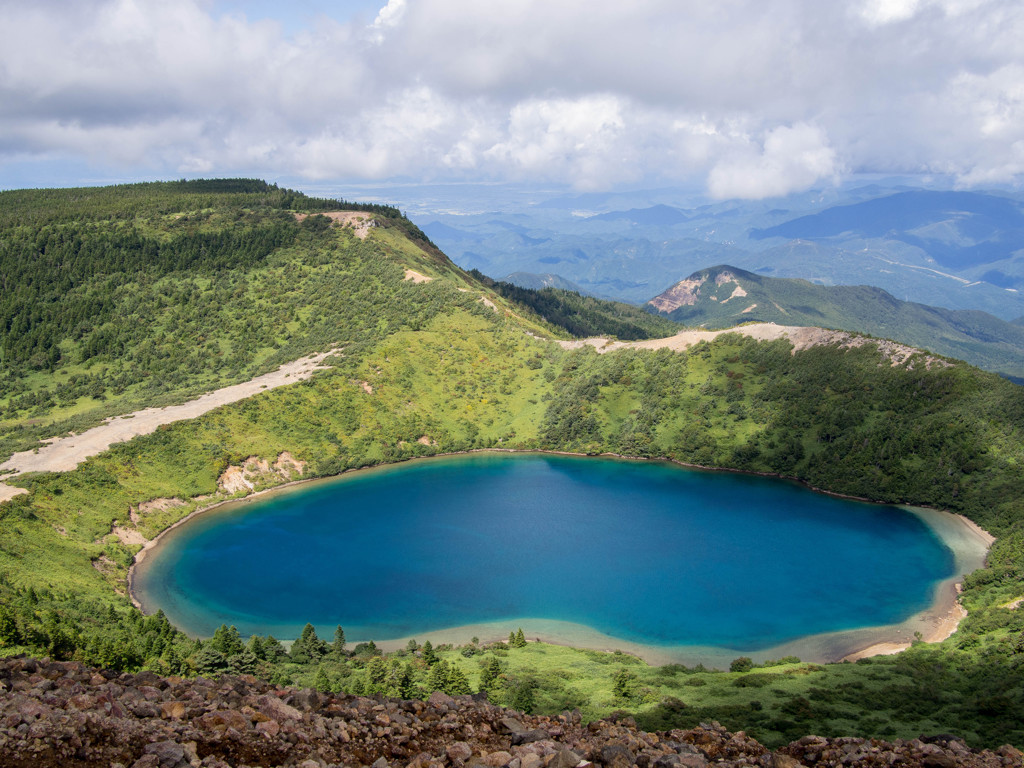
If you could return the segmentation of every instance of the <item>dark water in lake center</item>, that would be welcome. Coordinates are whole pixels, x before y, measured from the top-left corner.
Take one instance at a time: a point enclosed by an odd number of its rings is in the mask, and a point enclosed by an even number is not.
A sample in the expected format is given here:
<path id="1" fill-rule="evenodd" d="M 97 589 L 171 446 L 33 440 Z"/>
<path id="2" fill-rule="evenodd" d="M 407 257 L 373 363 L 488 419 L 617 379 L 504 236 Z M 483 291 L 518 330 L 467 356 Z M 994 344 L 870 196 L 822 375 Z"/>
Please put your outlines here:
<path id="1" fill-rule="evenodd" d="M 896 623 L 929 606 L 936 583 L 953 574 L 954 556 L 919 518 L 903 509 L 842 500 L 814 493 L 792 483 L 738 474 L 689 470 L 663 463 L 526 454 L 478 454 L 421 461 L 346 476 L 201 515 L 170 533 L 137 569 L 134 587 L 148 609 L 162 608 L 179 627 L 207 636 L 222 623 L 235 624 L 241 632 L 293 637 L 310 621 L 327 637 L 339 623 L 351 638 L 389 640 L 464 625 L 529 617 L 561 620 L 589 626 L 611 636 L 646 645 L 697 645 L 760 649 L 806 635 Z"/>

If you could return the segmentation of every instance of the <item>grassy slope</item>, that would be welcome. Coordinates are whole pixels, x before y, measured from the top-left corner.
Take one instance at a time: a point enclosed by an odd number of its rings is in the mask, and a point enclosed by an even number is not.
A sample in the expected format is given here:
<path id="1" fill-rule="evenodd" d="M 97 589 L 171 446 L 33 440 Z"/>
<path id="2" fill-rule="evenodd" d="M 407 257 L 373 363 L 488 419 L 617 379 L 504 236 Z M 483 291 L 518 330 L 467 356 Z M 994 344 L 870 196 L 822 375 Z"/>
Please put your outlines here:
<path id="1" fill-rule="evenodd" d="M 803 280 L 767 277 L 731 267 L 713 267 L 696 273 L 688 279 L 707 277 L 695 304 L 678 308 L 667 315 L 677 322 L 714 328 L 724 328 L 750 321 L 844 329 L 895 340 L 969 362 L 983 368 L 1016 377 L 1024 376 L 1024 329 L 978 310 L 951 310 L 897 299 L 882 289 L 870 286 L 822 286 Z M 716 286 L 715 277 L 725 271 L 735 278 Z M 729 298 L 738 285 L 746 291 L 746 295 Z"/>
<path id="2" fill-rule="evenodd" d="M 1024 593 L 1021 464 L 1024 459 L 1024 406 L 1014 385 L 963 366 L 941 369 L 881 364 L 873 349 L 845 350 L 822 348 L 792 355 L 784 342 L 761 344 L 731 334 L 685 353 L 625 351 L 600 357 L 591 349 L 567 352 L 523 332 L 544 329 L 521 319 L 521 311 L 465 276 L 425 243 L 416 244 L 396 229 L 383 229 L 359 245 L 340 232 L 281 267 L 301 275 L 302 301 L 318 302 L 318 339 L 346 345 L 336 368 L 295 386 L 275 390 L 119 446 L 72 472 L 18 478 L 32 493 L 0 506 L 0 570 L 9 577 L 4 587 L 47 588 L 58 597 L 29 605 L 17 620 L 29 643 L 4 643 L 6 614 L 0 611 L 0 649 L 56 647 L 54 623 L 66 602 L 114 606 L 117 615 L 131 618 L 117 595 L 134 551 L 109 534 L 114 521 L 125 522 L 129 505 L 160 497 L 183 497 L 189 504 L 143 517 L 139 530 L 149 537 L 196 507 L 195 497 L 216 492 L 216 478 L 227 465 L 254 455 L 272 460 L 284 449 L 309 463 L 309 475 L 329 475 L 351 467 L 469 448 L 502 446 L 620 452 L 787 474 L 837 491 L 948 508 L 968 514 L 1000 536 L 988 568 L 969 579 L 963 600 L 972 613 L 958 634 L 938 648 L 918 648 L 899 657 L 849 665 L 779 667 L 754 673 L 777 675 L 742 680 L 739 674 L 649 668 L 633 659 L 533 644 L 501 656 L 509 679 L 537 681 L 537 705 L 550 710 L 574 703 L 595 717 L 619 706 L 640 712 L 651 727 L 714 718 L 773 742 L 809 731 L 911 736 L 936 729 L 962 732 L 975 743 L 1024 742 L 1021 657 L 1016 651 L 1024 623 L 1018 612 L 1000 606 Z M 107 652 L 85 635 L 109 631 L 100 606 L 94 628 L 81 628 L 82 656 L 94 660 Z M 623 696 L 612 693 L 611 674 L 621 666 L 637 676 Z M 480 658 L 445 652 L 475 680 Z M 401 279 L 405 267 L 438 278 L 420 286 Z M 289 672 L 300 682 L 316 673 L 306 666 Z M 498 309 L 493 311 L 478 300 L 485 292 Z M 359 676 L 363 668 L 354 662 L 344 669 Z"/>

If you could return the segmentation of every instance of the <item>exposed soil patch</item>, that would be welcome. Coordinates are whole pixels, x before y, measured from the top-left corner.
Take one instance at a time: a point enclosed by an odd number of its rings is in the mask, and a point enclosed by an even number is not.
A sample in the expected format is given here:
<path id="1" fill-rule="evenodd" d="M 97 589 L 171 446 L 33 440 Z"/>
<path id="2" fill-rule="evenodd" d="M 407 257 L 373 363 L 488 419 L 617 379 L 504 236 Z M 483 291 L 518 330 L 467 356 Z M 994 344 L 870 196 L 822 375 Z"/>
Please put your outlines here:
<path id="1" fill-rule="evenodd" d="M 773 323 L 754 323 L 720 330 L 688 330 L 667 338 L 628 342 L 615 341 L 601 337 L 578 340 L 557 342 L 565 349 L 576 349 L 587 345 L 595 347 L 600 354 L 622 348 L 660 349 L 666 348 L 681 352 L 703 341 L 709 342 L 724 333 L 736 333 L 760 340 L 786 339 L 793 344 L 793 353 L 821 345 L 836 345 L 847 348 L 861 347 L 867 344 L 875 344 L 894 367 L 906 363 L 915 355 L 925 354 L 918 349 L 888 340 L 870 338 L 849 332 L 810 327 L 777 325 Z M 939 365 L 945 367 L 951 364 L 927 354 L 923 359 L 925 366 Z"/>
<path id="2" fill-rule="evenodd" d="M 117 536 L 121 543 L 129 547 L 136 546 L 142 546 L 146 544 L 148 540 L 137 528 L 114 525 L 111 532 Z"/>
<path id="3" fill-rule="evenodd" d="M 312 215 L 323 215 L 340 226 L 352 229 L 356 237 L 364 240 L 369 234 L 370 229 L 379 226 L 371 213 L 352 211 L 332 211 L 315 214 L 295 213 L 295 219 L 300 222 Z"/>
<path id="4" fill-rule="evenodd" d="M 187 502 L 181 499 L 175 498 L 158 498 L 140 503 L 137 507 L 130 507 L 130 516 L 131 522 L 137 524 L 144 515 L 154 512 L 158 512 L 182 506 L 184 506 Z"/>
<path id="5" fill-rule="evenodd" d="M 424 275 L 412 269 L 405 269 L 403 278 L 417 284 L 426 283 L 431 281 L 435 278 Z"/>
<path id="6" fill-rule="evenodd" d="M 248 457 L 241 466 L 229 466 L 218 480 L 218 487 L 226 494 L 254 491 L 258 485 L 276 485 L 283 481 L 287 482 L 303 475 L 306 463 L 297 460 L 289 452 L 282 452 L 272 466 L 268 460 L 253 456 Z"/>

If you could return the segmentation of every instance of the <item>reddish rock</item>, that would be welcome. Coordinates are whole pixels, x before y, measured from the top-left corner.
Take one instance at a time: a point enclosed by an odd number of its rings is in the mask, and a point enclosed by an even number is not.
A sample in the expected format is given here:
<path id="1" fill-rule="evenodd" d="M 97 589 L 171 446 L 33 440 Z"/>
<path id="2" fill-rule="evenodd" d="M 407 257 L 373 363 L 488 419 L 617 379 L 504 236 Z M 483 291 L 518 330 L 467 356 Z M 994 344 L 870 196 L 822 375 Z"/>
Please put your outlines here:
<path id="1" fill-rule="evenodd" d="M 128 768 L 201 768 L 364 766 L 395 768 L 636 768 L 755 768 L 975 768 L 1023 768 L 1021 752 L 1009 745 L 994 751 L 974 750 L 951 736 L 890 743 L 856 738 L 805 737 L 773 753 L 744 733 L 729 733 L 717 723 L 659 734 L 640 732 L 629 718 L 583 724 L 577 712 L 546 718 L 514 713 L 472 698 L 435 694 L 428 702 L 383 700 L 282 689 L 250 677 L 187 680 L 160 677 L 148 672 L 136 675 L 94 671 L 77 664 L 12 658 L 0 659 L 0 677 L 6 692 L 0 695 L 0 764 L 5 768 L 84 768 L 89 765 Z"/>
<path id="2" fill-rule="evenodd" d="M 278 722 L 273 720 L 268 719 L 260 722 L 255 727 L 256 731 L 270 738 L 276 737 L 280 732 L 281 728 Z"/>

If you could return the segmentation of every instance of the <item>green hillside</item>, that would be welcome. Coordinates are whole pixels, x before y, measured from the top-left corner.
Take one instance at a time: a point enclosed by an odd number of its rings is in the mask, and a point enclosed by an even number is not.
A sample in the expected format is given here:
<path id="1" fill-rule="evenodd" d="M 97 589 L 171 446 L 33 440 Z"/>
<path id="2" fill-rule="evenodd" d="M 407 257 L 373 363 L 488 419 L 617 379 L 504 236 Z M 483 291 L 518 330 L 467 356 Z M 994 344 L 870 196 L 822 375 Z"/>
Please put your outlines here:
<path id="1" fill-rule="evenodd" d="M 457 269 L 394 209 L 365 209 L 378 224 L 362 239 L 350 228 L 316 216 L 297 222 L 294 212 L 338 211 L 343 206 L 272 188 L 239 192 L 232 181 L 224 192 L 176 185 L 11 194 L 10 241 L 23 243 L 15 262 L 36 260 L 64 228 L 77 233 L 88 256 L 59 291 L 45 275 L 33 273 L 13 288 L 38 298 L 5 305 L 5 318 L 27 318 L 28 329 L 2 326 L 6 445 L 55 434 L 112 409 L 182 398 L 308 352 L 339 348 L 329 370 L 115 446 L 69 472 L 25 474 L 5 480 L 28 491 L 0 505 L 0 653 L 32 652 L 106 667 L 208 675 L 229 669 L 350 692 L 421 695 L 436 687 L 484 686 L 498 702 L 552 712 L 579 705 L 590 718 L 627 708 L 651 728 L 715 719 L 774 744 L 808 732 L 913 737 L 921 733 L 953 732 L 978 745 L 1024 744 L 1024 613 L 1011 606 L 1024 592 L 1024 402 L 1018 386 L 964 364 L 926 365 L 920 356 L 894 366 L 871 343 L 857 348 L 819 346 L 794 354 L 786 341 L 762 343 L 731 333 L 682 353 L 631 349 L 600 355 L 590 347 L 568 351 L 548 339 L 561 332 L 543 301 L 520 305 Z M 441 667 L 420 649 L 383 658 L 370 646 L 346 650 L 306 635 L 287 654 L 273 638 L 240 639 L 227 627 L 205 643 L 182 636 L 160 614 L 145 619 L 126 599 L 126 575 L 141 543 L 198 508 L 251 491 L 232 491 L 219 482 L 228 468 L 253 467 L 253 489 L 421 456 L 485 448 L 547 449 L 664 457 L 701 465 L 780 474 L 835 492 L 951 510 L 968 516 L 997 536 L 987 568 L 967 578 L 962 599 L 970 615 L 951 639 L 889 658 L 826 666 L 785 662 L 755 670 L 740 661 L 733 672 L 649 666 L 629 657 L 545 646 L 439 649 Z M 212 233 L 232 244 L 278 231 L 273 246 L 198 248 L 195 263 L 178 268 L 174 249 L 161 251 L 184 218 L 200 220 L 190 238 Z M 107 403 L 86 394 L 62 404 L 57 389 L 76 375 L 90 375 L 107 388 Z M 88 313 L 71 325 L 65 309 L 87 300 L 115 308 L 90 325 Z M 150 244 L 128 261 L 117 247 L 87 249 L 87 243 L 116 243 L 120 233 Z M 89 340 L 107 326 L 121 343 L 89 352 Z M 48 392 L 54 403 L 22 408 L 15 399 L 30 392 Z M 288 454 L 297 463 L 285 472 L 259 470 Z M 180 346 L 189 366 L 177 380 L 178 365 L 164 358 Z M 126 377 L 122 393 L 109 388 L 107 372 Z M 613 308 L 590 303 L 596 319 L 614 317 Z M 39 326 L 31 351 L 21 344 Z M 247 328 L 263 329 L 249 347 Z"/>
<path id="2" fill-rule="evenodd" d="M 250 180 L 129 185 L 121 187 L 0 192 L 0 417 L 0 460 L 43 437 L 89 426 L 108 416 L 151 405 L 162 405 L 264 373 L 308 353 L 330 349 L 334 343 L 363 344 L 405 324 L 417 322 L 400 300 L 378 303 L 387 282 L 389 294 L 418 291 L 377 254 L 411 248 L 425 275 L 459 273 L 396 208 L 319 200 Z M 325 210 L 362 211 L 378 225 L 372 244 L 321 216 L 296 217 Z"/>
<path id="3" fill-rule="evenodd" d="M 631 304 L 603 300 L 581 294 L 577 291 L 550 286 L 532 288 L 519 285 L 509 281 L 496 281 L 475 270 L 470 270 L 469 274 L 496 292 L 508 299 L 531 309 L 541 318 L 574 336 L 580 337 L 610 335 L 622 340 L 633 340 L 665 337 L 678 332 L 682 328 L 679 324 L 645 311 Z"/>
<path id="4" fill-rule="evenodd" d="M 647 303 L 676 322 L 715 329 L 731 327 L 745 321 L 774 322 L 781 325 L 816 326 L 854 331 L 897 341 L 946 356 L 961 359 L 982 368 L 1016 378 L 1024 377 L 1024 328 L 978 310 L 951 310 L 897 299 L 882 289 L 871 286 L 825 286 L 798 279 L 767 277 L 724 265 L 698 271 Z"/>

